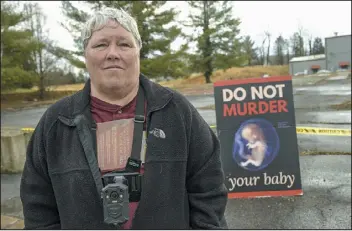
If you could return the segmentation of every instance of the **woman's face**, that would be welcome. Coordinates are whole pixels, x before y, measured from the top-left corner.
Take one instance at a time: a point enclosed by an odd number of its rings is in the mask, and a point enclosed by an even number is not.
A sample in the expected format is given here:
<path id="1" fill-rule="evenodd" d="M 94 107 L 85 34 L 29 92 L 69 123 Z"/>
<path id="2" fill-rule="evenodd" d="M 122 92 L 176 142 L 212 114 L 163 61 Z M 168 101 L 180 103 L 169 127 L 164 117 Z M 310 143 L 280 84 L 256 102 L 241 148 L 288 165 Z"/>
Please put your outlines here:
<path id="1" fill-rule="evenodd" d="M 86 66 L 91 78 L 91 82 L 97 90 L 107 93 L 114 91 L 134 89 L 133 88 L 138 84 L 140 69 L 139 48 L 132 34 L 125 29 L 118 23 L 116 21 L 110 20 L 105 27 L 94 32 L 89 40 L 85 50 L 85 56 Z"/>

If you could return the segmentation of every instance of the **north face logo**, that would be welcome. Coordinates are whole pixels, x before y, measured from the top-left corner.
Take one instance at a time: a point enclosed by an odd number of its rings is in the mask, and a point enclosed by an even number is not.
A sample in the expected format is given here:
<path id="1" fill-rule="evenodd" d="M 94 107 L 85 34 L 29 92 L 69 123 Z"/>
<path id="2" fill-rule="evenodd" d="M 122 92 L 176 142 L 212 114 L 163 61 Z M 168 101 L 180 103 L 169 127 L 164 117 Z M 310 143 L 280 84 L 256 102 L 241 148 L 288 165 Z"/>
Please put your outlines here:
<path id="1" fill-rule="evenodd" d="M 162 138 L 162 139 L 166 138 L 166 136 L 163 130 L 156 128 L 155 128 L 152 130 L 148 132 L 158 138 Z"/>

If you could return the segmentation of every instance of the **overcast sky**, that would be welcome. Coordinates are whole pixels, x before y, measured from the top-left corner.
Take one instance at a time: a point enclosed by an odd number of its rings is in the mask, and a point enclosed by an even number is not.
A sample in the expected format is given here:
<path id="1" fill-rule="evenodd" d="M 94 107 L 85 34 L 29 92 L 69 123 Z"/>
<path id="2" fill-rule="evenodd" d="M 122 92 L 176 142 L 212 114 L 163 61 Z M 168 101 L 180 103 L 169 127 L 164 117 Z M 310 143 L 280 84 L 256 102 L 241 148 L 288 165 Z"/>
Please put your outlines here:
<path id="1" fill-rule="evenodd" d="M 336 32 L 340 35 L 351 34 L 351 1 L 296 1 L 278 1 L 267 2 L 259 1 L 240 1 L 236 2 L 232 2 L 234 16 L 240 18 L 242 22 L 240 26 L 241 35 L 250 35 L 257 44 L 260 44 L 264 36 L 264 31 L 269 31 L 272 35 L 272 41 L 280 34 L 285 38 L 289 38 L 300 26 L 305 30 L 306 36 L 310 35 L 314 37 L 319 37 L 323 38 L 331 36 Z M 44 27 L 49 29 L 50 33 L 50 38 L 56 41 L 59 46 L 68 49 L 73 49 L 73 41 L 71 35 L 58 23 L 64 20 L 60 9 L 61 1 L 38 1 L 47 17 L 47 25 Z M 182 11 L 179 17 L 185 17 L 189 12 L 187 3 L 183 1 L 171 1 L 167 3 L 169 7 L 176 7 Z M 178 40 L 174 43 L 174 47 L 178 47 L 183 40 Z M 79 5 L 82 9 L 86 9 L 83 5 Z M 80 4 L 75 1 L 75 5 Z"/>
<path id="2" fill-rule="evenodd" d="M 323 38 L 331 36 L 336 32 L 340 35 L 351 34 L 351 1 L 327 1 L 329 2 L 321 1 L 277 1 L 267 2 L 261 1 L 257 2 L 253 1 L 240 1 L 236 2 L 232 2 L 234 16 L 239 17 L 242 22 L 240 27 L 242 35 L 250 35 L 259 44 L 263 37 L 263 33 L 266 29 L 271 32 L 273 37 L 277 37 L 280 33 L 286 38 L 290 36 L 301 26 L 305 29 L 306 33 L 315 37 L 318 36 Z M 50 37 L 58 42 L 58 45 L 69 49 L 73 47 L 73 43 L 72 38 L 69 33 L 57 23 L 64 20 L 60 10 L 61 1 L 38 1 L 44 12 L 47 16 L 47 23 L 46 28 L 50 28 Z M 166 4 L 172 7 L 176 7 L 183 10 L 180 17 L 187 15 L 189 11 L 186 3 L 182 1 L 171 1 Z"/>

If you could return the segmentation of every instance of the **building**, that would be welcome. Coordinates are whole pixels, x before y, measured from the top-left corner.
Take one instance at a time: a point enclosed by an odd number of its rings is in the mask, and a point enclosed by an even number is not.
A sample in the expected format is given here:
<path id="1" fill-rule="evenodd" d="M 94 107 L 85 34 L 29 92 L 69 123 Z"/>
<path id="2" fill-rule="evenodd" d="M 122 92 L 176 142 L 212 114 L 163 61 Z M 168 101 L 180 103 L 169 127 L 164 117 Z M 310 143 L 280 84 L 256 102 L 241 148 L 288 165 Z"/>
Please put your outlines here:
<path id="1" fill-rule="evenodd" d="M 334 71 L 343 69 L 347 70 L 351 70 L 351 35 L 344 35 L 340 36 L 337 36 L 325 38 L 325 54 L 314 55 L 310 56 L 296 57 L 292 58 L 289 63 L 289 69 L 290 75 L 301 74 L 313 74 L 321 70 L 325 70 Z"/>
<path id="2" fill-rule="evenodd" d="M 345 69 L 350 70 L 351 68 L 351 35 L 344 35 L 342 36 L 338 36 L 325 38 L 325 45 L 326 65 L 326 69 L 331 71 L 335 71 L 339 69 Z"/>
<path id="3" fill-rule="evenodd" d="M 317 55 L 305 56 L 299 57 L 295 57 L 290 60 L 289 67 L 289 71 L 290 75 L 293 75 L 298 73 L 305 74 L 313 74 L 320 70 L 326 69 L 326 63 L 325 54 L 321 54 Z"/>

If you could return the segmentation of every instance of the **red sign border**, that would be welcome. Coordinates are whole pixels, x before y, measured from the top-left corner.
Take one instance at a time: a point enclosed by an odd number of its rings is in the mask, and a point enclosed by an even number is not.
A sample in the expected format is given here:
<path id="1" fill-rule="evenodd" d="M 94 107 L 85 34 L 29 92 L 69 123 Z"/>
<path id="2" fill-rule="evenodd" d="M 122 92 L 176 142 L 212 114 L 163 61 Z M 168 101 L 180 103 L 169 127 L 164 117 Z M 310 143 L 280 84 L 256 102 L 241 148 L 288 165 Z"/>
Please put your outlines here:
<path id="1" fill-rule="evenodd" d="M 231 85 L 236 85 L 252 83 L 262 83 L 273 82 L 288 81 L 292 81 L 292 76 L 272 76 L 274 77 L 260 78 L 255 78 L 241 79 L 225 80 L 221 80 L 213 83 L 214 87 L 226 86 Z"/>
<path id="2" fill-rule="evenodd" d="M 273 197 L 292 196 L 299 196 L 303 195 L 303 189 L 299 189 L 297 190 L 291 190 L 273 191 L 263 191 L 245 192 L 233 192 L 228 193 L 228 197 L 229 199 L 240 198 L 247 198 L 266 197 Z"/>

